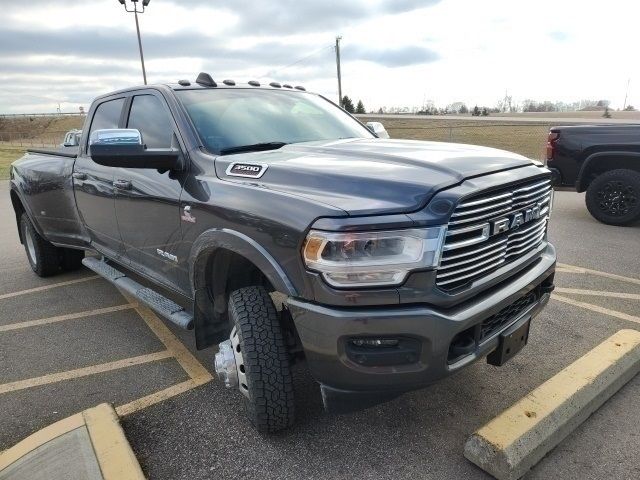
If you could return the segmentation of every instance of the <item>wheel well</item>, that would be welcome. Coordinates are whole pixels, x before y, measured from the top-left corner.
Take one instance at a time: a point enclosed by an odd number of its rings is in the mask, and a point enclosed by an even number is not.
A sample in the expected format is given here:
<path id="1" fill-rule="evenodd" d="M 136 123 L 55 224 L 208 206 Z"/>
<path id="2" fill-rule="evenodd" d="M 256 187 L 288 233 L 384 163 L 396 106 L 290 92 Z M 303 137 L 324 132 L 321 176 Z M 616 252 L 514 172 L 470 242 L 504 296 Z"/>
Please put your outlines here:
<path id="1" fill-rule="evenodd" d="M 268 292 L 273 292 L 274 288 L 262 271 L 246 258 L 232 251 L 225 249 L 218 249 L 211 260 L 210 281 L 209 286 L 217 311 L 226 313 L 228 300 L 230 293 L 240 288 L 251 286 L 264 286 Z"/>
<path id="2" fill-rule="evenodd" d="M 579 187 L 577 190 L 581 192 L 585 191 L 594 179 L 601 174 L 607 171 L 622 169 L 627 169 L 636 171 L 640 173 L 640 157 L 636 156 L 614 155 L 603 155 L 593 159 L 585 166 L 585 170 L 581 174 Z"/>
<path id="3" fill-rule="evenodd" d="M 234 291 L 240 288 L 250 286 L 264 286 L 270 294 L 276 290 L 263 272 L 249 260 L 241 255 L 225 248 L 218 248 L 207 253 L 197 261 L 194 270 L 195 307 L 194 311 L 197 349 L 201 349 L 227 339 L 230 333 L 227 308 L 229 295 Z"/>
<path id="4" fill-rule="evenodd" d="M 10 196 L 15 215 L 16 219 L 16 222 L 18 230 L 20 242 L 23 243 L 22 232 L 20 226 L 20 220 L 22 215 L 25 210 L 19 197 L 17 193 L 13 190 L 10 191 Z"/>

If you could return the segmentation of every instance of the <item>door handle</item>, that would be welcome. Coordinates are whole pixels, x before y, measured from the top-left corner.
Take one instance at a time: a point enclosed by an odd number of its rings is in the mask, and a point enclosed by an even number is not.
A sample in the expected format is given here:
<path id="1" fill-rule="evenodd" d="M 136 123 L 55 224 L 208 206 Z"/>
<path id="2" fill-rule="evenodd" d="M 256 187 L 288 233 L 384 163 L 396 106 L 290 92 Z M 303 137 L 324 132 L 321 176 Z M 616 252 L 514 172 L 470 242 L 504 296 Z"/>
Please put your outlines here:
<path id="1" fill-rule="evenodd" d="M 74 172 L 72 175 L 73 178 L 79 180 L 86 180 L 87 178 L 87 174 L 83 172 Z"/>
<path id="2" fill-rule="evenodd" d="M 124 180 L 118 179 L 120 180 L 116 180 L 113 182 L 113 186 L 118 189 L 125 190 L 129 190 L 133 187 L 130 181 Z"/>

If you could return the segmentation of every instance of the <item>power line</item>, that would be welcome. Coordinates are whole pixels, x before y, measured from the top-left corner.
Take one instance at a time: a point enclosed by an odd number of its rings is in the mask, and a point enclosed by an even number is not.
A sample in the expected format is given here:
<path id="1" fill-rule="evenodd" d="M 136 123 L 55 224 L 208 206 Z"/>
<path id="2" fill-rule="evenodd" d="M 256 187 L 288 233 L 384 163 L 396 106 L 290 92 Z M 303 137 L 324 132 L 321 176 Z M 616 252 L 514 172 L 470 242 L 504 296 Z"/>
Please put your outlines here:
<path id="1" fill-rule="evenodd" d="M 327 45 L 329 46 L 324 46 L 308 55 L 297 60 L 283 67 L 281 67 L 275 70 L 270 71 L 261 76 L 262 77 L 272 76 L 277 73 L 296 65 L 314 56 L 323 51 L 328 49 L 333 48 L 333 45 Z"/>

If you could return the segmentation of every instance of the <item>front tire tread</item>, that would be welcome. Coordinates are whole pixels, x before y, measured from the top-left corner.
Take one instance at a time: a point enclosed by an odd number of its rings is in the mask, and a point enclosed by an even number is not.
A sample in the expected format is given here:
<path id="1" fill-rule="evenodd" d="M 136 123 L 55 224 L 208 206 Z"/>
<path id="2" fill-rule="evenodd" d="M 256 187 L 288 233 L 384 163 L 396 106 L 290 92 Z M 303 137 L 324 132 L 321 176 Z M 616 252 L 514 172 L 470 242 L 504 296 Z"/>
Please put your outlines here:
<path id="1" fill-rule="evenodd" d="M 272 433 L 290 427 L 294 420 L 294 406 L 293 385 L 288 352 L 275 307 L 270 296 L 264 287 L 245 287 L 232 292 L 229 299 L 229 314 L 237 329 L 244 358 L 249 397 L 246 401 L 249 420 L 260 433 Z"/>

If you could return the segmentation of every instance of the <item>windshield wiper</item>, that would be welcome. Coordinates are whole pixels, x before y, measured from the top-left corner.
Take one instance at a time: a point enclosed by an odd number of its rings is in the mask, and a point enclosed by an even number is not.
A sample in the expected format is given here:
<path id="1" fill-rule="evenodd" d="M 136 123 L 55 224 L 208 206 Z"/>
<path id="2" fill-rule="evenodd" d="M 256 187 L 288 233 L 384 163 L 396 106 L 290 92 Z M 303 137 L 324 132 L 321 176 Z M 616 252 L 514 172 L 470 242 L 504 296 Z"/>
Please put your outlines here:
<path id="1" fill-rule="evenodd" d="M 275 141 L 273 142 L 267 142 L 224 148 L 220 150 L 220 154 L 223 155 L 236 153 L 247 152 L 262 151 L 275 150 L 287 145 L 287 142 L 279 142 Z"/>

